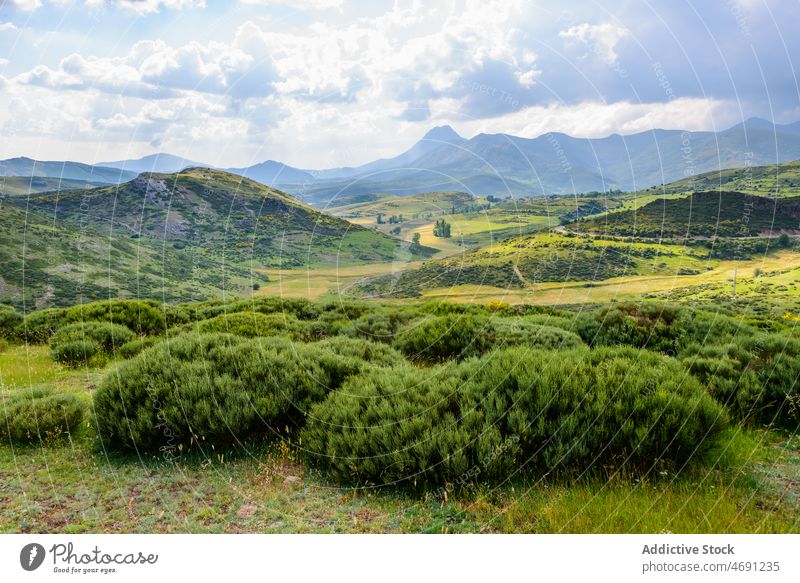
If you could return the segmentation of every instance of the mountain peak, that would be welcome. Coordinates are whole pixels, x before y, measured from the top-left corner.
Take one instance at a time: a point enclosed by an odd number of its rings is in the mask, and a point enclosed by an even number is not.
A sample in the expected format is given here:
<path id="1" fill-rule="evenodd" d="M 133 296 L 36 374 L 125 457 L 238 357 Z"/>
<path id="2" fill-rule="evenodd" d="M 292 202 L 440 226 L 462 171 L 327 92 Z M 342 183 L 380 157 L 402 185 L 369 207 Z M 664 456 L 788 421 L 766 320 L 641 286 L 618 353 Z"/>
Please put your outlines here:
<path id="1" fill-rule="evenodd" d="M 465 140 L 449 125 L 435 126 L 425 134 L 422 139 L 435 141 L 452 143 L 453 142 L 461 142 Z"/>

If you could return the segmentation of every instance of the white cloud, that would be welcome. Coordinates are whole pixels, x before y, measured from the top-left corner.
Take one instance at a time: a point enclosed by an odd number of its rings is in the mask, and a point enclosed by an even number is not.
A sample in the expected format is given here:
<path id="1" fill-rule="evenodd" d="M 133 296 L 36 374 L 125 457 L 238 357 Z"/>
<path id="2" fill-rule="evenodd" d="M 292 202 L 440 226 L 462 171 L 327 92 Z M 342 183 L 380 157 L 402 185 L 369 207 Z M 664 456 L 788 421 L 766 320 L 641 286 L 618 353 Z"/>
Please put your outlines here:
<path id="1" fill-rule="evenodd" d="M 736 108 L 728 101 L 706 98 L 682 98 L 666 102 L 634 103 L 624 101 L 612 103 L 589 101 L 577 104 L 556 104 L 530 107 L 501 117 L 464 123 L 455 122 L 455 126 L 469 135 L 480 133 L 507 133 L 528 137 L 535 137 L 547 132 L 560 132 L 577 137 L 595 138 L 607 136 L 614 133 L 628 134 L 658 129 L 702 130 L 717 126 L 726 127 L 735 122 Z M 444 122 L 452 117 L 442 110 L 439 114 Z"/>
<path id="2" fill-rule="evenodd" d="M 569 41 L 580 43 L 588 47 L 600 60 L 609 65 L 614 65 L 618 60 L 616 48 L 619 41 L 629 36 L 630 32 L 626 29 L 611 23 L 605 23 L 594 25 L 584 23 L 573 26 L 559 33 L 560 37 Z"/>
<path id="3" fill-rule="evenodd" d="M 280 5 L 304 11 L 309 10 L 318 10 L 335 9 L 341 11 L 343 6 L 343 0 L 241 0 L 242 4 L 267 6 Z"/>
<path id="4" fill-rule="evenodd" d="M 17 30 L 17 28 L 13 23 L 9 22 L 0 22 L 0 32 L 12 30 Z"/>
<path id="5" fill-rule="evenodd" d="M 41 0 L 5 0 L 4 5 L 24 11 L 32 11 L 37 9 L 42 6 Z"/>

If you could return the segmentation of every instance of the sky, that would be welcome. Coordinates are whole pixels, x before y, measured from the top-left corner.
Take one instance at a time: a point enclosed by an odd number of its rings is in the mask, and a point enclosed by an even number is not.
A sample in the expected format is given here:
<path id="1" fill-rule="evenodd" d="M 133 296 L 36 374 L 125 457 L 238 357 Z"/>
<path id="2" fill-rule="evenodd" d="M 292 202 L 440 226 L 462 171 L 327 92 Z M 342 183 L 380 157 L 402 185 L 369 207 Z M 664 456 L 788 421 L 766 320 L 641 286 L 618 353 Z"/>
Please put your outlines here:
<path id="1" fill-rule="evenodd" d="M 0 0 L 0 158 L 26 156 L 42 160 L 72 160 L 95 163 L 167 152 L 219 167 L 246 166 L 272 158 L 308 170 L 354 165 L 403 152 L 434 126 L 448 124 L 466 138 L 481 133 L 507 133 L 531 138 L 553 130 L 585 138 L 660 129 L 721 130 L 756 115 L 781 124 L 800 120 L 800 88 L 795 60 L 800 60 L 800 3 L 796 0 L 451 0 L 436 1 L 398 0 Z"/>

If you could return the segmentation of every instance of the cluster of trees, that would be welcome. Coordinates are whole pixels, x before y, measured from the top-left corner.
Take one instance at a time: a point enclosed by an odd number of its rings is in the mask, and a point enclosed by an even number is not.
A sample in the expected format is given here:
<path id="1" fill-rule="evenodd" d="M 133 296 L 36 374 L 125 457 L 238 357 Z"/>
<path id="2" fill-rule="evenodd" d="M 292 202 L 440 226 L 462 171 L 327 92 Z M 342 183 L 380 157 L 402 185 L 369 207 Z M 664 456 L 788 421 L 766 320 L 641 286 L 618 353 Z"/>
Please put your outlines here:
<path id="1" fill-rule="evenodd" d="M 441 238 L 451 238 L 451 225 L 443 219 L 440 219 L 436 221 L 433 231 L 433 236 Z"/>
<path id="2" fill-rule="evenodd" d="M 405 218 L 403 214 L 397 215 L 391 215 L 388 220 L 388 224 L 396 224 L 404 222 Z M 384 217 L 383 213 L 378 213 L 376 219 L 376 224 L 387 224 L 383 217 Z"/>

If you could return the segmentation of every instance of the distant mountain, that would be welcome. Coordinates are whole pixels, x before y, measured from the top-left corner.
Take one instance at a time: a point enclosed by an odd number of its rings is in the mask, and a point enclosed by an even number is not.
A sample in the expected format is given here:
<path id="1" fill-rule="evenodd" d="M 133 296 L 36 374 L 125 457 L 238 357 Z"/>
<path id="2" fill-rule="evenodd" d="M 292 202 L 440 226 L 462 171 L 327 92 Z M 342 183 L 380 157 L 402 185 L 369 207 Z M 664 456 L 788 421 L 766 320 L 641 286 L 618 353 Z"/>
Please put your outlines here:
<path id="1" fill-rule="evenodd" d="M 718 132 L 690 132 L 678 130 L 655 130 L 624 136 L 617 134 L 598 139 L 576 138 L 560 133 L 551 133 L 531 139 L 505 134 L 480 134 L 468 140 L 461 137 L 448 127 L 435 128 L 410 149 L 397 157 L 378 161 L 356 168 L 314 172 L 315 182 L 305 182 L 301 189 L 289 182 L 277 181 L 281 188 L 316 204 L 329 203 L 332 196 L 384 193 L 403 195 L 432 191 L 455 190 L 481 194 L 528 196 L 618 189 L 632 191 L 677 180 L 692 175 L 736 167 L 766 165 L 800 159 L 800 123 L 776 126 L 765 120 L 754 118 L 726 130 Z"/>
<path id="2" fill-rule="evenodd" d="M 20 157 L 0 161 L 0 176 L 35 177 L 44 177 L 59 178 L 96 183 L 115 184 L 129 180 L 135 177 L 136 173 L 98 165 L 94 166 L 76 162 L 62 161 L 39 161 L 24 157 Z"/>
<path id="3" fill-rule="evenodd" d="M 315 177 L 311 173 L 288 166 L 279 162 L 270 160 L 248 167 L 238 168 L 229 168 L 224 171 L 242 176 L 269 186 L 286 183 L 300 184 L 315 181 Z"/>
<path id="4" fill-rule="evenodd" d="M 104 183 L 46 177 L 10 176 L 0 176 L 0 193 L 9 196 L 22 196 L 37 193 L 52 191 L 61 191 L 91 188 L 103 185 Z"/>
<path id="5" fill-rule="evenodd" d="M 159 153 L 136 159 L 100 163 L 101 166 L 121 169 L 138 174 L 144 172 L 169 173 L 179 172 L 189 167 L 210 167 L 209 165 L 191 161 L 181 157 L 165 153 Z"/>

